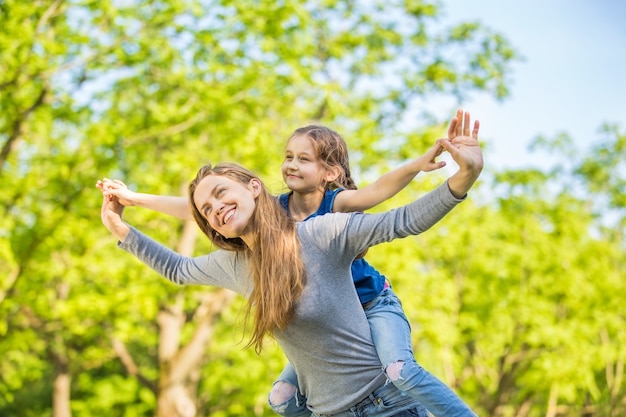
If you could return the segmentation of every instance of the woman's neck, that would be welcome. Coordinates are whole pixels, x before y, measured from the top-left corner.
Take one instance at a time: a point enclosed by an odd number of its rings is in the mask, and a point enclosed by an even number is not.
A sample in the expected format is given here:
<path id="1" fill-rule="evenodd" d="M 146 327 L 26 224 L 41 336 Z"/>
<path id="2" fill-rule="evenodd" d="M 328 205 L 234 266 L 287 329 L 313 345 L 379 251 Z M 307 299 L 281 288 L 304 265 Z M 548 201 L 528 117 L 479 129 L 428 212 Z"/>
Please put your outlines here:
<path id="1" fill-rule="evenodd" d="M 240 237 L 246 245 L 250 251 L 254 250 L 254 246 L 255 240 L 256 235 L 252 233 L 245 233 L 240 236 Z"/>
<path id="2" fill-rule="evenodd" d="M 307 193 L 300 193 L 293 191 L 290 195 L 288 205 L 290 216 L 296 221 L 303 221 L 318 210 L 323 199 L 324 193 L 323 191 L 319 191 Z"/>

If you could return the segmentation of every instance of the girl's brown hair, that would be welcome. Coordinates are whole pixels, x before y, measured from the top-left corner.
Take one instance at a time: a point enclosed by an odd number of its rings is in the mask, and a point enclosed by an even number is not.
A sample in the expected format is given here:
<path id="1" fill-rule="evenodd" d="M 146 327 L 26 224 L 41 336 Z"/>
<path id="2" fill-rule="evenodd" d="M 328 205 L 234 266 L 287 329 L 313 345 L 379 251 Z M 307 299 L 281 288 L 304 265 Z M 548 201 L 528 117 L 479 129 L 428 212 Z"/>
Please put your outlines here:
<path id="1" fill-rule="evenodd" d="M 254 346 L 257 353 L 261 351 L 265 335 L 273 336 L 276 331 L 283 330 L 293 317 L 295 303 L 301 295 L 306 281 L 304 267 L 300 255 L 300 245 L 297 237 L 295 222 L 290 218 L 274 196 L 269 193 L 260 179 L 250 171 L 236 164 L 222 163 L 214 166 L 206 165 L 199 170 L 195 178 L 189 185 L 190 206 L 195 220 L 201 229 L 216 246 L 225 250 L 240 252 L 250 260 L 252 266 L 254 286 L 248 300 L 246 315 L 246 323 L 253 314 L 252 336 L 246 347 Z M 250 225 L 251 229 L 256 231 L 255 236 L 254 249 L 250 249 L 241 238 L 226 238 L 218 234 L 211 226 L 195 205 L 194 200 L 194 193 L 201 180 L 210 175 L 224 176 L 247 185 L 253 178 L 261 181 L 261 192 L 256 199 L 256 204 Z"/>

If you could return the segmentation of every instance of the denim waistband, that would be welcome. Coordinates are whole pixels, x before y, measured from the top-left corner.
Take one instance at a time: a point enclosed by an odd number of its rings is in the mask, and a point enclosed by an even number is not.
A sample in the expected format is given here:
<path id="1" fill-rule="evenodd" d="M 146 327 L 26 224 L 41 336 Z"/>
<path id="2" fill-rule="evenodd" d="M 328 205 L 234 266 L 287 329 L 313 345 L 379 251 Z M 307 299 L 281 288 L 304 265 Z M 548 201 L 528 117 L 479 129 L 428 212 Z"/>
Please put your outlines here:
<path id="1" fill-rule="evenodd" d="M 357 415 L 353 413 L 360 408 L 364 407 L 370 404 L 377 406 L 381 405 L 383 401 L 380 396 L 376 396 L 376 392 L 380 389 L 378 389 L 371 393 L 367 397 L 356 404 L 352 406 L 347 410 L 338 413 L 332 414 L 321 414 L 313 413 L 312 415 L 316 417 L 324 417 L 347 416 L 350 412 L 349 416 Z"/>

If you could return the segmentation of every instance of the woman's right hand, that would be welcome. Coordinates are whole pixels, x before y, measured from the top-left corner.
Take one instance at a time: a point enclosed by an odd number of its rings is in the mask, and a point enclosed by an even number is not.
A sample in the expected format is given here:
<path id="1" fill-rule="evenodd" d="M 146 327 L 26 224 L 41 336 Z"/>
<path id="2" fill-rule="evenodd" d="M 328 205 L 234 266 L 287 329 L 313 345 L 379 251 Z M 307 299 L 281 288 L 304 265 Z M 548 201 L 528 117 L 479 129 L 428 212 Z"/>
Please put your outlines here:
<path id="1" fill-rule="evenodd" d="M 103 201 L 101 209 L 101 219 L 106 228 L 120 241 L 124 241 L 124 240 L 130 231 L 130 227 L 122 220 L 122 215 L 124 207 L 115 196 L 111 195 L 105 193 L 107 187 L 105 182 L 99 180 L 95 186 L 103 192 Z"/>

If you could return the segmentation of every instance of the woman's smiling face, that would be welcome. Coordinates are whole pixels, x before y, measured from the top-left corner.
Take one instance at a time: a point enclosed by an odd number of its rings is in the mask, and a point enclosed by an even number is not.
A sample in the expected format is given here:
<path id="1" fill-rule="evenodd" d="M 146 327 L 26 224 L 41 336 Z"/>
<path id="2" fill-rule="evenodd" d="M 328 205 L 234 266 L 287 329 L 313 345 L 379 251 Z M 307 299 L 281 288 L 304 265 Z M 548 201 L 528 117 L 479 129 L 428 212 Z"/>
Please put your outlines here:
<path id="1" fill-rule="evenodd" d="M 227 238 L 241 238 L 251 249 L 254 238 L 249 226 L 256 206 L 256 198 L 259 194 L 261 183 L 256 179 L 252 179 L 248 185 L 225 176 L 217 175 L 209 175 L 199 182 L 194 192 L 194 203 L 200 212 L 207 220 L 210 226 L 221 235 Z"/>

